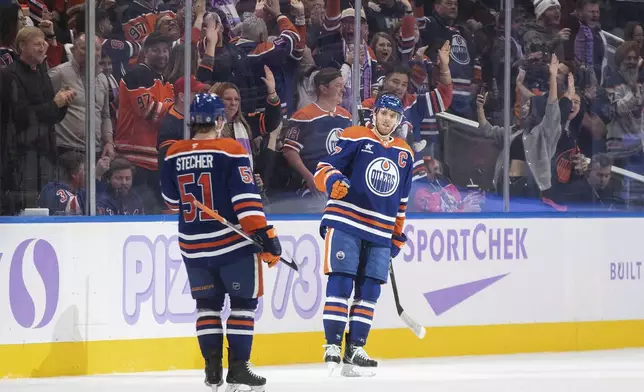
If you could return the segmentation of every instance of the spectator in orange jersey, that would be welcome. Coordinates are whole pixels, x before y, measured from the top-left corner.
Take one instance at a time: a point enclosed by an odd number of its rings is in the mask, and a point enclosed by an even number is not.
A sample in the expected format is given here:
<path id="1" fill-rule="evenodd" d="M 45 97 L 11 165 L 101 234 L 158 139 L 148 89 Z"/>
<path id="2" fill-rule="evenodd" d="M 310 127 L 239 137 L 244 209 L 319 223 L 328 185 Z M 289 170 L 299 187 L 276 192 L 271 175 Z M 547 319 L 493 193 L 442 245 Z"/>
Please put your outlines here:
<path id="1" fill-rule="evenodd" d="M 162 205 L 159 187 L 157 153 L 157 137 L 161 121 L 174 103 L 174 93 L 172 85 L 162 76 L 168 65 L 171 41 L 161 33 L 155 32 L 148 36 L 144 44 L 144 51 L 145 61 L 129 71 L 120 82 L 119 95 L 120 102 L 118 112 L 118 122 L 115 140 L 117 152 L 130 161 L 137 167 L 133 182 L 133 188 L 142 198 L 146 211 L 153 213 L 159 212 Z"/>

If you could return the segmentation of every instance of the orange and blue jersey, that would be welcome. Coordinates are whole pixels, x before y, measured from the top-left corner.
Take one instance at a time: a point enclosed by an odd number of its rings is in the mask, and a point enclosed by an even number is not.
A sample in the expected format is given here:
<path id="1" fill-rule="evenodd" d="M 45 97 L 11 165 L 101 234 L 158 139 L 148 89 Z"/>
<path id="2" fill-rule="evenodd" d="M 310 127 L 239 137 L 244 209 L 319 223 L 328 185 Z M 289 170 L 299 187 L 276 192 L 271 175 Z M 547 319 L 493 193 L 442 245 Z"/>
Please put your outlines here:
<path id="1" fill-rule="evenodd" d="M 162 170 L 161 179 L 162 195 L 169 208 L 179 211 L 179 247 L 186 263 L 209 261 L 221 262 L 234 260 L 240 257 L 254 254 L 258 251 L 253 244 L 193 205 L 192 201 L 197 200 L 246 232 L 251 233 L 267 225 L 262 202 L 255 183 L 249 157 L 243 146 L 234 139 L 225 138 L 213 140 L 183 140 L 175 142 L 168 150 Z"/>
<path id="2" fill-rule="evenodd" d="M 255 77 L 254 83 L 257 87 L 248 96 L 257 100 L 257 108 L 264 108 L 266 95 L 264 84 L 261 79 L 264 75 L 264 65 L 268 66 L 274 74 L 276 85 L 276 92 L 281 99 L 282 114 L 292 113 L 295 106 L 293 101 L 294 91 L 294 75 L 296 74 L 305 44 L 300 43 L 301 39 L 299 31 L 286 16 L 281 15 L 276 19 L 281 34 L 273 41 L 260 43 L 242 38 L 236 39 L 230 42 L 235 46 L 234 51 L 241 51 L 246 54 L 246 60 Z M 224 79 L 219 81 L 229 81 L 231 74 L 223 74 Z M 242 90 L 242 102 L 246 95 Z M 222 76 L 219 72 L 218 77 Z"/>
<path id="3" fill-rule="evenodd" d="M 123 14 L 123 30 L 126 40 L 142 43 L 148 35 L 155 31 L 155 27 L 158 20 L 165 16 L 176 17 L 175 13 L 163 5 L 158 8 L 152 8 L 148 5 L 135 0 L 128 5 Z"/>
<path id="4" fill-rule="evenodd" d="M 117 152 L 137 166 L 154 171 L 158 170 L 157 138 L 161 122 L 174 103 L 174 93 L 173 86 L 162 76 L 145 64 L 139 64 L 124 76 L 119 85 L 119 99 L 118 118 L 115 136 L 115 141 Z"/>
<path id="5" fill-rule="evenodd" d="M 130 62 L 138 57 L 142 49 L 141 44 L 134 41 L 122 41 L 114 39 L 103 39 L 100 40 L 102 53 L 108 56 L 112 60 L 113 68 L 113 74 L 116 80 L 120 81 L 126 73 Z"/>
<path id="6" fill-rule="evenodd" d="M 327 192 L 327 181 L 331 175 L 341 173 L 350 180 L 350 187 L 346 196 L 341 200 L 330 199 L 327 203 L 321 223 L 322 228 L 331 228 L 340 230 L 361 239 L 388 247 L 392 242 L 392 234 L 398 235 L 402 233 L 412 181 L 412 172 L 414 161 L 414 153 L 404 140 L 391 138 L 387 141 L 383 141 L 369 128 L 361 126 L 353 126 L 344 130 L 338 141 L 334 152 L 323 161 L 318 164 L 315 179 L 316 187 L 323 192 Z"/>
<path id="7" fill-rule="evenodd" d="M 344 129 L 351 126 L 351 116 L 349 112 L 338 105 L 333 112 L 328 112 L 322 109 L 315 103 L 311 103 L 295 113 L 290 120 L 289 127 L 286 133 L 283 147 L 296 151 L 300 156 L 307 169 L 313 174 L 316 170 L 317 164 L 334 151 L 338 138 Z"/>
<path id="8" fill-rule="evenodd" d="M 474 98 L 471 91 L 472 85 L 481 82 L 481 67 L 476 48 L 472 41 L 474 37 L 465 30 L 455 26 L 451 26 L 436 13 L 425 19 L 420 28 L 421 43 L 425 45 L 431 45 L 436 42 L 450 41 L 451 47 L 449 67 L 453 83 L 453 92 L 454 98 L 450 107 L 452 113 L 469 118 L 473 111 Z"/>

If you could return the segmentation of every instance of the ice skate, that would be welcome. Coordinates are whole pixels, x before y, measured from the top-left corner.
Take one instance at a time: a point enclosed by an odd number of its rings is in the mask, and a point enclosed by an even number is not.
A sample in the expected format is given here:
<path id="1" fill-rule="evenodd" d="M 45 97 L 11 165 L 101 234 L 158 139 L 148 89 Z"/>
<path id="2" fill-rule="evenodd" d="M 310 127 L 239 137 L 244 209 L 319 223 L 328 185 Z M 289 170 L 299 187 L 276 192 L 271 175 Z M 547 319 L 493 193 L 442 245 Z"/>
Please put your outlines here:
<path id="1" fill-rule="evenodd" d="M 215 352 L 208 357 L 205 361 L 206 362 L 205 371 L 205 385 L 212 388 L 212 392 L 217 392 L 219 388 L 223 385 L 223 375 L 222 356 L 222 352 Z"/>
<path id="2" fill-rule="evenodd" d="M 227 387 L 226 392 L 250 391 L 257 392 L 265 392 L 266 379 L 256 374 L 250 369 L 248 361 L 233 360 L 232 357 L 229 357 L 229 366 L 226 379 Z"/>
<path id="3" fill-rule="evenodd" d="M 375 376 L 375 371 L 378 365 L 377 361 L 370 358 L 363 347 L 354 345 L 349 343 L 348 334 L 347 336 L 347 341 L 343 359 L 342 376 L 349 377 L 368 377 Z"/>
<path id="4" fill-rule="evenodd" d="M 341 347 L 333 344 L 323 345 L 326 350 L 324 356 L 324 360 L 327 365 L 328 371 L 328 375 L 331 376 L 341 361 Z"/>

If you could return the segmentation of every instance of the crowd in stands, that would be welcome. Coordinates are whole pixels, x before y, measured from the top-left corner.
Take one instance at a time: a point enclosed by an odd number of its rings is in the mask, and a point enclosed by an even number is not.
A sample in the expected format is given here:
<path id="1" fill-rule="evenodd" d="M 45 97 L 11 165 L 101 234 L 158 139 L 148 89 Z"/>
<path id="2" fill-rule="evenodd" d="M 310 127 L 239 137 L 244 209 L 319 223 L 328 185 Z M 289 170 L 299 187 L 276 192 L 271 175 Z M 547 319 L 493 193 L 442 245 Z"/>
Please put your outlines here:
<path id="1" fill-rule="evenodd" d="M 184 135 L 184 83 L 189 83 L 191 94 L 210 91 L 225 101 L 227 123 L 222 136 L 239 140 L 251 158 L 254 175 L 269 213 L 321 212 L 327 197 L 316 190 L 313 177 L 317 163 L 333 151 L 342 131 L 356 121 L 369 127 L 375 98 L 386 91 L 402 98 L 406 117 L 394 135 L 407 141 L 416 154 L 410 212 L 473 212 L 498 210 L 503 191 L 504 155 L 509 154 L 510 200 L 523 208 L 563 211 L 579 207 L 608 210 L 639 209 L 638 180 L 613 175 L 613 166 L 643 174 L 644 40 L 644 2 L 587 0 L 515 0 L 512 12 L 510 53 L 505 53 L 505 15 L 500 0 L 363 0 L 363 10 L 354 10 L 351 0 L 193 0 L 193 8 L 186 11 L 183 0 L 96 0 L 94 38 L 85 34 L 86 17 L 84 0 L 0 0 L 0 215 L 18 215 L 26 209 L 45 208 L 52 215 L 85 214 L 86 100 L 95 99 L 96 182 L 98 214 L 112 215 L 157 214 L 167 212 L 159 188 L 159 174 L 167 149 Z M 512 125 L 509 152 L 504 147 L 504 60 L 510 57 Z M 86 45 L 95 41 L 96 73 L 93 98 L 86 96 Z M 479 123 L 477 128 L 447 121 L 439 113 L 447 113 Z M 609 30 L 625 40 L 613 49 L 603 30 Z M 190 79 L 185 81 L 184 55 L 191 52 Z M 354 53 L 359 60 L 359 85 L 353 85 Z M 193 26 L 189 39 L 183 35 L 187 13 Z M 355 17 L 362 18 L 361 31 L 355 31 Z M 362 44 L 353 46 L 356 33 Z"/>

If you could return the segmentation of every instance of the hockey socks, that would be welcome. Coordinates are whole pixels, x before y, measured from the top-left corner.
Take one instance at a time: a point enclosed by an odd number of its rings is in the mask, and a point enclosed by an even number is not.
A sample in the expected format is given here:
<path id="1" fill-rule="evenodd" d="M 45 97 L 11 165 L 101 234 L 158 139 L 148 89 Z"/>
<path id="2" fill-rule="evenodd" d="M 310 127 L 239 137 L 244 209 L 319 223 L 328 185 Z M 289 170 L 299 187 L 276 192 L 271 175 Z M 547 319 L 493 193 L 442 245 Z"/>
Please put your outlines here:
<path id="1" fill-rule="evenodd" d="M 223 330 L 221 320 L 221 312 L 206 308 L 198 309 L 198 316 L 196 324 L 196 328 L 199 345 L 204 358 L 208 358 L 215 352 L 221 353 L 223 345 Z"/>
<path id="2" fill-rule="evenodd" d="M 341 345 L 342 338 L 348 319 L 348 299 L 336 297 L 327 297 L 323 313 L 323 322 L 327 344 Z"/>
<path id="3" fill-rule="evenodd" d="M 376 303 L 381 293 L 381 285 L 379 281 L 368 277 L 361 277 L 356 283 L 354 301 L 351 307 L 349 318 L 349 343 L 360 347 L 365 345 L 371 328 Z"/>
<path id="4" fill-rule="evenodd" d="M 352 303 L 349 320 L 350 328 L 349 326 L 350 343 L 359 346 L 364 346 L 370 331 L 374 314 L 375 303 L 368 302 L 363 300 L 356 300 Z"/>
<path id="5" fill-rule="evenodd" d="M 348 320 L 348 303 L 353 287 L 353 277 L 349 275 L 333 273 L 329 275 L 326 290 L 326 296 L 327 296 L 323 313 L 323 322 L 327 344 L 341 346 L 343 336 Z"/>
<path id="6" fill-rule="evenodd" d="M 252 347 L 254 328 L 255 309 L 257 308 L 257 299 L 246 299 L 231 297 L 231 312 L 226 324 L 226 333 L 230 352 L 235 359 L 241 361 L 249 361 Z"/>

